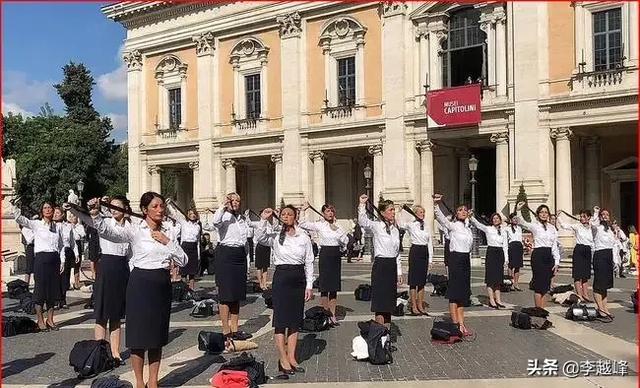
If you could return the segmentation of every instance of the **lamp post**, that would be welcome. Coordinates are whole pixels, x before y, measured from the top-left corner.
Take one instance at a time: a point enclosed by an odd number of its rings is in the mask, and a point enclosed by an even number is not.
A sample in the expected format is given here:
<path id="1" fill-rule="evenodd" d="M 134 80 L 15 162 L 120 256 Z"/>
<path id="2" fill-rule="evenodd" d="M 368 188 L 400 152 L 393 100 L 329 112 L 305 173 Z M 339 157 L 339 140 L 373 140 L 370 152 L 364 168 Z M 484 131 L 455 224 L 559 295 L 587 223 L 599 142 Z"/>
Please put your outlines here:
<path id="1" fill-rule="evenodd" d="M 82 204 L 83 197 L 82 195 L 84 188 L 85 183 L 81 180 L 80 179 L 77 183 L 77 187 L 79 194 L 79 199 L 81 206 Z"/>
<path id="2" fill-rule="evenodd" d="M 470 185 L 471 183 L 471 209 L 475 212 L 476 201 L 475 194 L 475 188 L 477 181 L 475 178 L 475 174 L 477 170 L 478 166 L 478 159 L 472 154 L 468 161 L 469 167 L 471 174 Z M 473 231 L 473 251 L 476 258 L 479 254 L 479 246 L 477 229 L 474 226 Z"/>
<path id="3" fill-rule="evenodd" d="M 367 162 L 367 164 L 363 171 L 364 176 L 365 180 L 365 186 L 367 197 L 371 198 L 371 191 L 372 187 L 371 183 L 372 179 L 372 169 Z M 372 243 L 372 237 L 368 231 L 364 230 L 364 234 L 365 239 L 363 248 L 365 252 L 373 256 Z M 371 214 L 367 214 L 368 217 L 371 218 Z M 368 206 L 365 204 L 365 208 Z"/>

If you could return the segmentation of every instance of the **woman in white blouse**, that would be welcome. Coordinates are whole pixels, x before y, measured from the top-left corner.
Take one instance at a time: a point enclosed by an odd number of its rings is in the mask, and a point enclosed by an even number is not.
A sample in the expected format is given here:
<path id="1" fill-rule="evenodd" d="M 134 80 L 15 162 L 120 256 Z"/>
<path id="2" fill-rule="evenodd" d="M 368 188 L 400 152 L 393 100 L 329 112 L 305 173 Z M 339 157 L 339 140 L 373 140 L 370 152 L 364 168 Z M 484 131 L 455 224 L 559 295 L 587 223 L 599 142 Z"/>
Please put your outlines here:
<path id="1" fill-rule="evenodd" d="M 295 356 L 298 334 L 303 319 L 305 302 L 313 299 L 313 265 L 314 257 L 310 238 L 302 229 L 295 226 L 297 215 L 297 209 L 291 205 L 287 205 L 280 212 L 280 218 L 283 224 L 279 232 L 274 232 L 271 223 L 266 220 L 273 214 L 273 209 L 267 208 L 261 214 L 262 222 L 255 232 L 255 238 L 258 243 L 272 248 L 275 268 L 272 287 L 273 307 L 273 319 L 272 324 L 275 330 L 275 343 L 279 353 L 279 371 L 286 374 L 305 373 L 304 369 L 298 366 Z"/>
<path id="2" fill-rule="evenodd" d="M 522 229 L 518 224 L 517 214 L 515 213 L 509 214 L 510 224 L 506 229 L 508 242 L 508 263 L 509 275 L 512 277 L 513 281 L 512 289 L 516 291 L 523 291 L 519 286 L 520 271 L 523 266 L 524 247 L 522 233 Z"/>
<path id="3" fill-rule="evenodd" d="M 335 314 L 337 303 L 337 292 L 341 291 L 341 250 L 348 244 L 348 237 L 345 231 L 341 227 L 336 224 L 336 216 L 335 207 L 329 203 L 322 206 L 321 211 L 324 219 L 314 222 L 306 220 L 305 211 L 310 207 L 306 201 L 301 210 L 301 219 L 298 226 L 305 230 L 317 233 L 320 248 L 318 257 L 319 279 L 320 303 L 323 308 L 330 311 L 332 315 L 331 320 L 334 326 L 338 324 Z"/>
<path id="4" fill-rule="evenodd" d="M 143 222 L 127 224 L 124 228 L 107 222 L 99 214 L 98 198 L 88 202 L 95 227 L 101 236 L 113 242 L 131 244 L 132 256 L 129 263 L 132 270 L 129 277 L 126 294 L 126 346 L 131 349 L 132 365 L 136 381 L 136 388 L 145 388 L 143 370 L 146 351 L 149 362 L 149 379 L 146 385 L 150 388 L 158 388 L 158 375 L 162 353 L 162 347 L 168 343 L 169 325 L 171 309 L 171 282 L 169 269 L 172 262 L 181 267 L 186 265 L 188 259 L 176 238 L 175 233 L 169 224 L 163 221 L 165 214 L 165 198 L 158 193 L 145 192 L 140 199 L 140 207 L 145 218 Z"/>
<path id="5" fill-rule="evenodd" d="M 61 274 L 64 269 L 64 262 L 62 236 L 62 227 L 53 220 L 54 210 L 54 204 L 48 201 L 43 203 L 40 209 L 40 220 L 31 220 L 21 215 L 20 208 L 14 207 L 13 211 L 16 222 L 25 228 L 31 229 L 34 233 L 34 250 L 35 254 L 34 267 L 34 284 L 33 301 L 35 305 L 38 326 L 41 331 L 58 330 L 54 322 L 54 308 L 60 297 Z M 47 308 L 47 317 L 45 322 L 43 315 L 43 306 Z"/>
<path id="6" fill-rule="evenodd" d="M 122 243 L 112 241 L 106 236 L 101 236 L 99 242 L 101 248 L 99 272 L 97 271 L 93 297 L 95 322 L 94 335 L 95 340 L 105 340 L 109 341 L 112 353 L 118 365 L 122 364 L 120 353 L 121 331 L 121 320 L 125 318 L 126 306 L 126 293 L 130 270 L 128 261 L 131 251 L 129 242 Z M 114 228 L 129 228 L 131 223 L 129 218 L 125 217 L 125 213 L 112 209 L 103 222 Z M 125 196 L 116 195 L 109 200 L 110 204 L 131 212 L 129 201 Z M 69 211 L 77 216 L 89 227 L 94 227 L 93 218 L 71 207 L 66 207 Z"/>
<path id="7" fill-rule="evenodd" d="M 258 242 L 254 234 L 255 250 L 255 266 L 257 274 L 256 274 L 259 285 L 262 290 L 266 290 L 268 283 L 268 270 L 270 266 L 271 258 L 271 247 Z M 253 228 L 259 228 L 263 221 L 251 221 L 250 224 Z M 272 214 L 267 220 L 273 226 L 275 219 Z M 262 209 L 260 213 L 261 213 L 266 209 Z"/>
<path id="8" fill-rule="evenodd" d="M 516 206 L 518 221 L 521 225 L 532 233 L 534 238 L 534 248 L 531 256 L 532 276 L 532 283 L 534 294 L 534 302 L 536 307 L 544 308 L 545 304 L 544 296 L 550 289 L 551 283 L 551 279 L 557 272 L 560 261 L 560 257 L 558 249 L 558 236 L 556 228 L 550 222 L 550 211 L 547 205 L 540 205 L 536 210 L 535 215 L 536 219 L 531 222 L 527 222 L 522 215 L 521 210 L 525 203 L 520 201 Z"/>
<path id="9" fill-rule="evenodd" d="M 359 200 L 358 221 L 362 228 L 373 235 L 373 241 L 375 257 L 373 262 L 371 274 L 371 310 L 375 315 L 376 322 L 390 327 L 391 315 L 395 310 L 397 286 L 402 284 L 402 270 L 399 249 L 400 242 L 399 235 L 399 230 L 395 222 L 395 210 L 393 202 L 386 200 L 380 202 L 378 208 L 381 215 L 381 221 L 373 221 L 368 218 L 365 206 L 369 196 L 362 194 Z"/>
<path id="10" fill-rule="evenodd" d="M 469 210 L 465 205 L 461 205 L 456 208 L 454 219 L 451 221 L 442 213 L 439 204 L 442 199 L 442 194 L 436 194 L 433 196 L 434 204 L 434 213 L 437 220 L 442 226 L 448 230 L 450 241 L 450 253 L 448 267 L 448 278 L 447 297 L 449 301 L 449 310 L 451 318 L 454 324 L 458 324 L 461 332 L 465 336 L 473 335 L 466 327 L 464 323 L 464 307 L 470 306 L 471 286 L 470 255 L 473 244 L 473 234 L 468 222 Z"/>
<path id="11" fill-rule="evenodd" d="M 572 255 L 572 276 L 574 280 L 574 285 L 576 293 L 581 300 L 587 302 L 594 302 L 588 298 L 588 281 L 591 277 L 591 272 L 592 250 L 594 242 L 591 226 L 591 212 L 588 210 L 581 210 L 579 217 L 579 223 L 564 223 L 560 217 L 557 217 L 557 225 L 562 229 L 571 231 L 575 234 L 576 242 Z"/>
<path id="12" fill-rule="evenodd" d="M 188 285 L 191 290 L 195 289 L 195 278 L 198 273 L 200 268 L 199 263 L 199 244 L 202 232 L 202 227 L 200 222 L 198 213 L 196 209 L 188 209 L 186 217 L 175 205 L 172 200 L 168 200 L 167 209 L 168 215 L 174 218 L 180 226 L 180 237 L 181 245 L 188 258 L 188 263 L 179 270 L 179 274 L 188 281 Z"/>
<path id="13" fill-rule="evenodd" d="M 504 267 L 505 263 L 508 259 L 508 250 L 507 233 L 502 226 L 503 220 L 499 213 L 493 213 L 490 218 L 491 222 L 491 226 L 484 225 L 475 218 L 472 213 L 470 219 L 471 223 L 477 228 L 485 233 L 487 241 L 487 248 L 485 260 L 485 282 L 487 289 L 487 293 L 489 300 L 489 306 L 495 309 L 501 308 L 505 308 L 501 300 L 501 287 L 503 283 Z"/>
<path id="14" fill-rule="evenodd" d="M 594 271 L 593 290 L 598 316 L 612 319 L 615 317 L 608 311 L 607 298 L 608 289 L 612 288 L 614 284 L 614 264 L 620 262 L 619 255 L 613 253 L 617 245 L 617 239 L 614 231 L 611 225 L 611 218 L 609 210 L 594 207 L 591 227 L 594 235 L 593 271 Z"/>
<path id="15" fill-rule="evenodd" d="M 433 255 L 433 248 L 432 237 L 429 228 L 424 221 L 425 211 L 422 206 L 417 205 L 412 209 L 416 217 L 408 222 L 403 222 L 400 218 L 398 221 L 399 228 L 405 230 L 409 233 L 411 241 L 411 246 L 409 252 L 408 282 L 410 289 L 410 315 L 429 315 L 424 309 L 425 301 L 425 288 L 429 265 L 432 261 Z"/>

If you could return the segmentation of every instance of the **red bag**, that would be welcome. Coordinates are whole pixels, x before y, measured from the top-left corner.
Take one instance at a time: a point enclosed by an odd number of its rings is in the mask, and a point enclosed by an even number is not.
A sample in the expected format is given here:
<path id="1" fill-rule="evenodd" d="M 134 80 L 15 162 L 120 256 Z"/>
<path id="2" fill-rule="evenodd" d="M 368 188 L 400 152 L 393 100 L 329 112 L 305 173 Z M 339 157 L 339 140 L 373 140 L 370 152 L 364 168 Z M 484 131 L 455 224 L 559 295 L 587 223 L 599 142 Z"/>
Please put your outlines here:
<path id="1" fill-rule="evenodd" d="M 222 370 L 215 373 L 211 381 L 213 388 L 246 388 L 250 387 L 250 380 L 246 371 Z"/>

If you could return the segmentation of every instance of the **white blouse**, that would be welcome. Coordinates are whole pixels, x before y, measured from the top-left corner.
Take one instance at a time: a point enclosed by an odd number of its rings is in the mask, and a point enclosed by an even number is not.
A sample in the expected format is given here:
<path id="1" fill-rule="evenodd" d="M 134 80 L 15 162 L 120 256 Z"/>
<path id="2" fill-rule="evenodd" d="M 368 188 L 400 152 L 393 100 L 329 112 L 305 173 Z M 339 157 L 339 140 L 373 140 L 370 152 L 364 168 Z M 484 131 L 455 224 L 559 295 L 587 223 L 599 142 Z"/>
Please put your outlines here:
<path id="1" fill-rule="evenodd" d="M 27 245 L 30 245 L 34 243 L 34 238 L 35 236 L 33 230 L 27 227 L 22 227 L 21 232 L 21 233 L 24 238 Z"/>
<path id="2" fill-rule="evenodd" d="M 450 243 L 449 247 L 451 252 L 466 253 L 470 253 L 473 245 L 473 233 L 469 225 L 468 219 L 464 222 L 458 221 L 449 221 L 442 212 L 438 204 L 434 205 L 434 213 L 437 220 L 449 233 L 449 237 Z"/>
<path id="3" fill-rule="evenodd" d="M 358 211 L 358 222 L 361 227 L 373 234 L 373 241 L 375 256 L 391 259 L 395 258 L 396 262 L 398 276 L 402 276 L 402 270 L 399 249 L 400 244 L 399 229 L 394 225 L 390 225 L 389 228 L 390 233 L 387 233 L 387 228 L 385 223 L 381 221 L 373 221 L 369 219 L 364 205 L 360 205 Z"/>
<path id="4" fill-rule="evenodd" d="M 94 226 L 100 235 L 113 242 L 122 243 L 130 243 L 132 254 L 129 264 L 131 268 L 152 269 L 168 269 L 172 261 L 180 267 L 185 266 L 188 260 L 186 255 L 178 243 L 177 238 L 170 222 L 164 222 L 159 230 L 168 237 L 170 241 L 165 245 L 153 239 L 151 235 L 152 230 L 148 226 L 147 222 L 133 223 L 127 223 L 125 227 L 115 227 L 99 216 L 93 219 Z"/>
<path id="5" fill-rule="evenodd" d="M 331 224 L 324 219 L 313 222 L 315 221 L 299 220 L 299 227 L 307 231 L 316 232 L 318 237 L 317 244 L 320 246 L 330 246 L 334 247 L 339 246 L 346 246 L 348 243 L 347 233 L 339 226 L 335 222 Z M 334 226 L 335 230 L 331 227 Z"/>
<path id="6" fill-rule="evenodd" d="M 219 236 L 219 244 L 234 247 L 244 247 L 247 242 L 248 236 L 249 224 L 243 215 L 239 214 L 235 215 L 230 212 L 226 211 L 223 205 L 214 212 L 213 223 L 218 230 Z"/>
<path id="7" fill-rule="evenodd" d="M 102 254 L 118 256 L 130 256 L 131 252 L 130 243 L 115 242 L 111 240 L 106 236 L 100 234 L 99 239 L 100 250 Z M 126 221 L 122 224 L 119 223 L 109 214 L 102 212 L 101 216 L 104 222 L 115 228 L 124 228 L 130 226 L 132 223 L 139 224 L 139 218 L 135 218 L 130 221 Z M 75 215 L 87 226 L 95 229 L 93 218 L 86 213 L 80 212 L 73 208 L 69 210 Z"/>
<path id="8" fill-rule="evenodd" d="M 549 223 L 546 224 L 546 228 L 538 221 L 536 220 L 534 215 L 532 215 L 532 222 L 528 222 L 524 219 L 520 210 L 517 210 L 517 216 L 518 222 L 532 233 L 534 238 L 534 248 L 551 248 L 553 257 L 556 265 L 559 265 L 561 256 L 557 230 L 556 227 Z"/>
<path id="9" fill-rule="evenodd" d="M 264 219 L 256 229 L 254 236 L 258 244 L 272 248 L 273 261 L 275 266 L 282 265 L 304 265 L 305 270 L 306 286 L 307 289 L 313 289 L 314 274 L 314 270 L 313 266 L 314 258 L 313 250 L 310 238 L 305 232 L 298 228 L 295 228 L 295 235 L 286 234 L 282 246 L 279 241 L 279 232 L 274 231 L 273 226 Z"/>
<path id="10" fill-rule="evenodd" d="M 522 232 L 522 228 L 518 225 L 512 226 L 514 225 L 508 225 L 505 229 L 507 233 L 508 242 L 518 242 L 522 243 L 523 239 Z"/>
<path id="11" fill-rule="evenodd" d="M 485 225 L 480 222 L 473 216 L 470 219 L 471 223 L 477 228 L 485 233 L 488 247 L 495 247 L 503 249 L 505 261 L 508 261 L 508 239 L 507 235 L 506 228 L 500 225 L 500 229 L 494 226 L 489 226 Z"/>
<path id="12" fill-rule="evenodd" d="M 572 223 L 566 224 L 561 221 L 560 217 L 557 218 L 557 223 L 560 228 L 566 230 L 573 231 L 575 235 L 576 239 L 576 244 L 585 245 L 593 248 L 594 244 L 593 231 L 590 225 L 584 225 L 580 223 Z"/>
<path id="13" fill-rule="evenodd" d="M 47 252 L 49 253 L 56 252 L 60 254 L 61 263 L 64 263 L 65 259 L 64 255 L 62 254 L 64 249 L 63 243 L 62 230 L 61 226 L 53 222 L 53 231 L 50 230 L 51 225 L 46 223 L 42 220 L 31 220 L 21 215 L 21 211 L 15 206 L 13 210 L 15 220 L 18 224 L 33 231 L 34 235 L 34 253 Z"/>
<path id="14" fill-rule="evenodd" d="M 433 244 L 431 235 L 425 224 L 421 230 L 420 223 L 418 220 L 414 220 L 406 223 L 399 222 L 398 224 L 400 228 L 406 230 L 409 234 L 411 241 L 412 245 L 427 246 L 428 254 L 428 262 L 431 263 L 433 259 Z"/>

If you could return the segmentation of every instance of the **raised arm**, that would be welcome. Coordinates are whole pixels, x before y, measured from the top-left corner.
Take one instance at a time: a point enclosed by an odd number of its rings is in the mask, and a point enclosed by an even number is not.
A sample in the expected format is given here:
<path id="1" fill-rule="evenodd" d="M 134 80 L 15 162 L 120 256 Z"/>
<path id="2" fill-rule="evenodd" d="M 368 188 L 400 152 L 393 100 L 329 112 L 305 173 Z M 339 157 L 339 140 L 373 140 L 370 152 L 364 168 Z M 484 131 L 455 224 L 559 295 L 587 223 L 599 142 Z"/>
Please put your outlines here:
<path id="1" fill-rule="evenodd" d="M 93 222 L 93 218 L 89 215 L 84 212 L 78 211 L 76 208 L 70 207 L 68 209 L 64 209 L 69 211 L 73 214 L 81 221 L 86 225 L 92 227 L 94 227 Z"/>
<path id="2" fill-rule="evenodd" d="M 532 232 L 535 227 L 535 225 L 533 222 L 529 222 L 525 220 L 522 214 L 521 209 L 518 209 L 516 213 L 516 220 L 517 218 L 519 224 L 526 229 Z"/>
<path id="3" fill-rule="evenodd" d="M 172 200 L 168 200 L 167 203 L 166 209 L 169 216 L 173 218 L 178 222 L 183 223 L 187 222 L 187 220 L 184 214 L 178 209 L 176 205 Z"/>
<path id="4" fill-rule="evenodd" d="M 503 226 L 501 226 L 501 234 L 503 242 L 503 250 L 504 254 L 505 264 L 508 263 L 508 236 L 507 227 Z"/>
<path id="5" fill-rule="evenodd" d="M 268 222 L 267 218 L 268 218 L 272 211 L 271 209 L 265 209 L 261 215 L 261 221 L 259 221 L 259 225 L 255 228 L 254 235 L 254 241 L 258 244 L 265 246 L 273 247 L 277 234 L 273 229 L 272 224 Z"/>
<path id="6" fill-rule="evenodd" d="M 574 231 L 574 233 L 576 229 L 576 225 L 572 223 L 566 224 L 562 221 L 560 216 L 559 215 L 556 219 L 557 225 L 561 228 L 559 229 Z"/>
<path id="7" fill-rule="evenodd" d="M 109 240 L 113 242 L 120 243 L 127 243 L 133 241 L 134 234 L 131 225 L 124 227 L 115 227 L 106 222 L 104 218 L 99 215 L 95 215 L 97 216 L 92 216 L 93 220 L 93 226 L 98 232 L 98 234 Z"/>
<path id="8" fill-rule="evenodd" d="M 78 237 L 85 238 L 86 236 L 86 231 L 83 225 L 78 222 L 74 227 L 73 231 L 75 235 L 80 236 Z"/>
<path id="9" fill-rule="evenodd" d="M 482 231 L 486 234 L 488 231 L 488 229 L 489 227 L 483 224 L 476 219 L 474 215 L 473 214 L 470 218 L 470 222 L 478 229 Z"/>
<path id="10" fill-rule="evenodd" d="M 313 264 L 314 260 L 314 256 L 311 239 L 307 237 L 305 245 L 305 271 L 306 285 L 306 289 L 310 290 L 313 289 L 314 273 L 314 268 Z"/>
<path id="11" fill-rule="evenodd" d="M 428 254 L 429 255 L 428 259 L 428 263 L 431 264 L 433 261 L 434 250 L 433 245 L 433 237 L 431 233 L 428 233 L 428 240 L 427 244 Z"/>
<path id="12" fill-rule="evenodd" d="M 186 265 L 188 261 L 188 257 L 178 242 L 177 236 L 174 233 L 170 238 L 166 246 L 169 252 L 170 258 L 177 266 L 182 267 Z M 126 227 L 121 229 L 127 229 Z"/>
<path id="13" fill-rule="evenodd" d="M 591 225 L 595 225 L 596 226 L 600 225 L 600 221 L 599 217 L 600 209 L 597 205 L 593 209 L 593 213 L 591 218 L 590 221 Z"/>
<path id="14" fill-rule="evenodd" d="M 213 216 L 213 225 L 219 228 L 223 223 L 223 217 L 226 211 L 227 206 L 227 202 L 223 203 L 222 203 L 220 207 L 216 210 Z"/>
<path id="15" fill-rule="evenodd" d="M 35 225 L 36 225 L 34 222 L 21 214 L 21 210 L 17 207 L 13 205 L 13 215 L 16 222 L 20 225 L 29 229 L 35 229 Z"/>
<path id="16" fill-rule="evenodd" d="M 452 224 L 446 217 L 441 210 L 439 205 L 437 202 L 434 206 L 434 214 L 439 224 L 444 228 L 448 230 L 452 230 Z"/>

